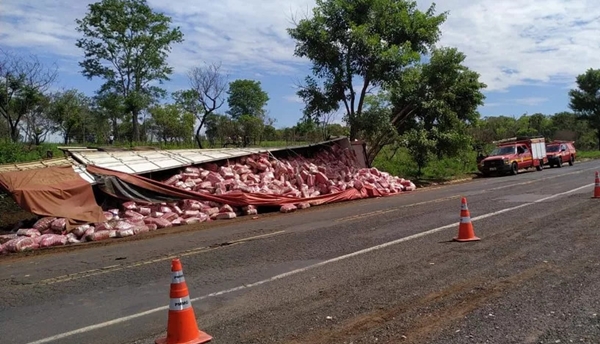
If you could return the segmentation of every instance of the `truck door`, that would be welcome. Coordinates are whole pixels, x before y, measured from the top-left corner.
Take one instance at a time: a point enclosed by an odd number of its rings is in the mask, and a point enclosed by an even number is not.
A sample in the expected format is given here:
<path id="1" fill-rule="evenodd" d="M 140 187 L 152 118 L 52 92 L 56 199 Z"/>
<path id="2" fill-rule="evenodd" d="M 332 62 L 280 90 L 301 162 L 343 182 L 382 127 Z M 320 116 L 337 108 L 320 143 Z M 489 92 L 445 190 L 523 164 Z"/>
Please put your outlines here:
<path id="1" fill-rule="evenodd" d="M 561 144 L 560 146 L 560 150 L 559 152 L 561 161 L 564 163 L 569 161 L 568 154 L 569 156 L 567 148 L 565 144 Z"/>
<path id="2" fill-rule="evenodd" d="M 519 169 L 527 168 L 530 166 L 531 162 L 531 154 L 527 147 L 523 145 L 519 145 L 517 148 L 517 157 Z"/>

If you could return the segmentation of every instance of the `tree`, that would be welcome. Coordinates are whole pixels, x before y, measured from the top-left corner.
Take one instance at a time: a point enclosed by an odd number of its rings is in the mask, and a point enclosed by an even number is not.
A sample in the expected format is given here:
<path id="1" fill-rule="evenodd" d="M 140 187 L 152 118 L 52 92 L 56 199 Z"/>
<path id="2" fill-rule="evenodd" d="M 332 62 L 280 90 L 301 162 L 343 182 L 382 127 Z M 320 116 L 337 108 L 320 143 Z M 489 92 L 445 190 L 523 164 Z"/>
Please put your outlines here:
<path id="1" fill-rule="evenodd" d="M 104 91 L 100 90 L 94 98 L 94 114 L 98 123 L 107 122 L 109 123 L 109 129 L 105 138 L 104 136 L 104 141 L 108 136 L 113 135 L 116 141 L 120 139 L 119 131 L 119 124 L 125 119 L 125 101 L 123 96 L 117 93 L 112 92 L 109 90 Z"/>
<path id="2" fill-rule="evenodd" d="M 436 154 L 439 158 L 459 154 L 461 150 L 468 149 L 470 145 L 468 134 L 468 129 L 477 123 L 480 115 L 477 109 L 482 104 L 485 97 L 481 90 L 487 86 L 479 81 L 479 74 L 462 65 L 466 56 L 454 48 L 432 49 L 429 62 L 417 64 L 403 70 L 397 79 L 385 83 L 383 89 L 389 92 L 389 101 L 391 108 L 389 115 L 392 130 L 389 125 L 379 124 L 380 129 L 376 136 L 371 136 L 368 151 L 369 159 L 374 159 L 384 146 L 391 143 L 390 141 L 396 134 L 401 135 L 414 128 L 429 131 L 436 129 L 438 134 L 428 137 L 436 142 Z M 362 125 L 373 125 L 376 121 L 368 118 L 361 121 Z M 382 115 L 378 115 L 377 121 L 381 120 Z M 360 119 L 364 116 L 356 116 Z"/>
<path id="3" fill-rule="evenodd" d="M 48 97 L 43 97 L 24 117 L 22 128 L 25 136 L 33 145 L 39 145 L 46 141 L 48 134 L 56 132 L 56 125 L 49 116 L 50 100 Z"/>
<path id="4" fill-rule="evenodd" d="M 257 140 L 259 140 L 264 128 L 264 124 L 262 120 L 258 117 L 250 115 L 243 115 L 236 121 L 240 131 L 242 138 L 242 144 L 244 148 L 252 142 L 256 143 Z"/>
<path id="5" fill-rule="evenodd" d="M 166 60 L 172 44 L 183 42 L 183 35 L 178 28 L 170 29 L 171 19 L 162 13 L 153 12 L 145 0 L 102 0 L 88 6 L 89 11 L 83 19 L 77 19 L 78 30 L 84 37 L 77 40 L 76 46 L 85 51 L 85 59 L 80 63 L 83 75 L 89 79 L 99 77 L 105 80 L 102 90 L 111 90 L 123 96 L 126 112 L 132 115 L 132 141 L 138 141 L 140 137 L 139 124 L 139 113 L 154 99 L 165 92 L 161 88 L 151 85 L 152 82 L 168 80 L 173 70 L 167 64 Z"/>
<path id="6" fill-rule="evenodd" d="M 577 76 L 576 80 L 578 88 L 569 91 L 570 101 L 570 107 L 577 115 L 579 119 L 586 120 L 596 132 L 598 147 L 600 151 L 600 69 L 593 69 L 589 68 L 584 74 Z"/>
<path id="7" fill-rule="evenodd" d="M 397 139 L 398 135 L 396 128 L 392 124 L 392 114 L 391 97 L 389 92 L 383 91 L 375 95 L 367 95 L 365 98 L 365 109 L 357 117 L 356 124 L 361 128 L 358 134 L 366 141 L 368 146 L 367 155 L 367 161 L 371 164 L 384 146 L 394 143 Z"/>
<path id="8" fill-rule="evenodd" d="M 194 129 L 194 115 L 188 112 L 183 110 L 175 104 L 170 104 L 168 105 L 156 106 L 150 109 L 150 113 L 152 118 L 152 126 L 159 139 L 165 143 L 170 142 L 186 142 L 190 140 Z"/>
<path id="9" fill-rule="evenodd" d="M 422 170 L 427 164 L 431 158 L 432 153 L 436 146 L 435 140 L 432 140 L 430 134 L 432 133 L 422 127 L 420 128 L 413 128 L 406 132 L 403 136 L 404 143 L 410 154 L 413 159 L 417 164 L 418 169 L 417 174 L 419 178 L 422 174 Z"/>
<path id="10" fill-rule="evenodd" d="M 260 81 L 249 80 L 245 79 L 240 79 L 234 81 L 229 84 L 228 97 L 228 103 L 229 109 L 228 114 L 234 119 L 239 119 L 242 115 L 247 115 L 263 119 L 266 113 L 264 108 L 269 100 L 268 94 L 262 90 Z"/>
<path id="11" fill-rule="evenodd" d="M 195 136 L 199 148 L 202 148 L 202 143 L 199 131 L 203 128 L 208 117 L 222 106 L 225 103 L 224 94 L 227 88 L 226 77 L 220 72 L 221 64 L 211 64 L 204 68 L 196 67 L 192 68 L 188 73 L 191 89 L 184 91 L 179 91 L 174 94 L 175 100 L 188 111 L 194 114 L 199 122 Z"/>
<path id="12" fill-rule="evenodd" d="M 7 122 L 10 133 L 10 137 L 13 142 L 17 142 L 20 137 L 21 122 L 27 114 L 31 112 L 38 104 L 43 101 L 43 93 L 47 91 L 51 84 L 56 80 L 57 74 L 57 67 L 51 68 L 44 65 L 38 60 L 36 56 L 30 56 L 26 58 L 14 55 L 5 51 L 0 51 L 0 116 Z"/>
<path id="13" fill-rule="evenodd" d="M 360 129 L 358 122 L 364 106 L 365 97 L 372 89 L 397 79 L 404 68 L 420 60 L 420 55 L 426 53 L 431 46 L 438 41 L 440 34 L 440 25 L 446 20 L 446 13 L 434 16 L 435 6 L 433 5 L 425 12 L 418 10 L 416 1 L 407 0 L 317 0 L 312 17 L 300 20 L 295 27 L 287 30 L 290 36 L 296 40 L 295 55 L 299 57 L 305 57 L 313 61 L 312 73 L 314 77 L 307 77 L 305 85 L 301 85 L 298 94 L 306 103 L 305 114 L 316 116 L 337 110 L 342 102 L 345 109 L 345 118 L 350 127 L 350 139 L 355 139 Z M 357 94 L 354 82 L 357 78 L 359 82 Z"/>
<path id="14" fill-rule="evenodd" d="M 63 140 L 64 144 L 69 144 L 74 132 L 77 127 L 81 127 L 86 125 L 86 120 L 89 116 L 90 110 L 90 99 L 82 93 L 74 89 L 58 92 L 51 95 L 51 102 L 49 116 L 57 125 L 63 135 Z M 85 140 L 85 134 L 81 135 L 81 139 Z"/>

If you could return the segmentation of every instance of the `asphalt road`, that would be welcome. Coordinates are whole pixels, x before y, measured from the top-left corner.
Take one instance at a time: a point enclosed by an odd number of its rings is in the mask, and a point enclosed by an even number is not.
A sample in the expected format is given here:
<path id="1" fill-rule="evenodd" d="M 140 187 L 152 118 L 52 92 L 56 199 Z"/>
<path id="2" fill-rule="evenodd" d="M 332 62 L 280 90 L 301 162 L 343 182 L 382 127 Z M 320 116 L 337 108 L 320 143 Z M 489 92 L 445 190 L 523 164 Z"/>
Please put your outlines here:
<path id="1" fill-rule="evenodd" d="M 170 235 L 64 251 L 26 257 L 0 259 L 0 339 L 1 343 L 151 343 L 166 332 L 171 258 L 180 257 L 200 328 L 214 337 L 213 343 L 557 343 L 600 343 L 600 200 L 591 199 L 595 170 L 600 169 L 600 162 L 588 162 L 566 167 L 422 190 L 405 195 L 317 207 L 291 214 L 261 217 Z M 482 241 L 463 243 L 449 241 L 457 234 L 461 196 L 467 197 L 475 231 Z"/>

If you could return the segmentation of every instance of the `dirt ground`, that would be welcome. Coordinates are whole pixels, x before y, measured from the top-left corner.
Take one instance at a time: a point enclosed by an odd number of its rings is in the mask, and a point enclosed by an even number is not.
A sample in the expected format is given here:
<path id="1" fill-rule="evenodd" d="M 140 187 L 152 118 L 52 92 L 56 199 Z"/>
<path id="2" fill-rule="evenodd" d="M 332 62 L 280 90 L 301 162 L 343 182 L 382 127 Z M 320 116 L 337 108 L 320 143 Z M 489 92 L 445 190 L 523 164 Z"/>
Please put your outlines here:
<path id="1" fill-rule="evenodd" d="M 4 234 L 8 233 L 12 230 L 21 222 L 35 221 L 36 215 L 29 212 L 20 208 L 10 196 L 5 194 L 0 193 L 0 234 Z"/>

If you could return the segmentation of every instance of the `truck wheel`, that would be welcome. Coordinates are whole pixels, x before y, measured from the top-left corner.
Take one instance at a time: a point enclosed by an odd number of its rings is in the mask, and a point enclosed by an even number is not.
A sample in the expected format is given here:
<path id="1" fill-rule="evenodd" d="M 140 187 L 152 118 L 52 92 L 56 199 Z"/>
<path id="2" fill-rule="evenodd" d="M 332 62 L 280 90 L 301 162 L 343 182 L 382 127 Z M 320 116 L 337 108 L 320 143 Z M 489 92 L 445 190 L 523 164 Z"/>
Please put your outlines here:
<path id="1" fill-rule="evenodd" d="M 574 164 L 574 157 L 575 156 L 571 155 L 569 161 L 569 166 L 573 166 Z"/>
<path id="2" fill-rule="evenodd" d="M 544 163 L 542 159 L 540 162 L 539 160 L 539 164 L 540 165 L 536 166 L 537 171 L 542 171 L 544 167 Z"/>
<path id="3" fill-rule="evenodd" d="M 557 165 L 557 167 L 562 168 L 563 166 L 563 162 L 562 157 L 558 160 Z"/>
<path id="4" fill-rule="evenodd" d="M 516 162 L 513 162 L 511 166 L 511 172 L 510 170 L 511 175 L 517 175 L 518 173 L 518 166 Z"/>

